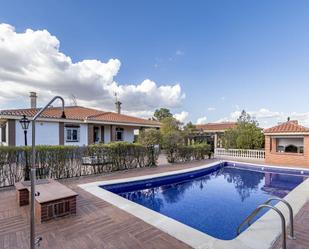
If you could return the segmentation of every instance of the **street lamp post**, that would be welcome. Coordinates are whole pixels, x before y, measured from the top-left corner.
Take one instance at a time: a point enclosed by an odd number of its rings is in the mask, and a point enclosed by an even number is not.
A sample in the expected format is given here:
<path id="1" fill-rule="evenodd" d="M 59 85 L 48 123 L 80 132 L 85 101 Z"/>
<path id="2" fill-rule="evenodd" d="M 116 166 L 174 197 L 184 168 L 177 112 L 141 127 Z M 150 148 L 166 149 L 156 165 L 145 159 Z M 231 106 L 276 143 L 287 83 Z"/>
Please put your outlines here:
<path id="1" fill-rule="evenodd" d="M 60 99 L 62 103 L 62 113 L 61 118 L 66 118 L 64 110 L 65 103 L 63 98 L 59 96 L 55 96 L 44 108 L 40 109 L 40 110 L 32 119 L 32 156 L 31 177 L 31 192 L 30 199 L 31 197 L 30 208 L 30 249 L 35 249 L 36 244 L 37 244 L 43 239 L 41 238 L 35 238 L 35 192 L 36 172 L 36 168 L 35 164 L 36 160 L 35 145 L 35 125 L 36 119 L 40 117 L 40 116 L 56 99 Z"/>
<path id="2" fill-rule="evenodd" d="M 29 127 L 30 121 L 26 116 L 27 115 L 23 115 L 23 118 L 19 121 L 23 130 L 24 130 L 24 136 L 25 146 L 27 146 L 27 131 Z M 30 180 L 30 170 L 28 162 L 27 150 L 25 150 L 25 180 L 28 181 Z"/>

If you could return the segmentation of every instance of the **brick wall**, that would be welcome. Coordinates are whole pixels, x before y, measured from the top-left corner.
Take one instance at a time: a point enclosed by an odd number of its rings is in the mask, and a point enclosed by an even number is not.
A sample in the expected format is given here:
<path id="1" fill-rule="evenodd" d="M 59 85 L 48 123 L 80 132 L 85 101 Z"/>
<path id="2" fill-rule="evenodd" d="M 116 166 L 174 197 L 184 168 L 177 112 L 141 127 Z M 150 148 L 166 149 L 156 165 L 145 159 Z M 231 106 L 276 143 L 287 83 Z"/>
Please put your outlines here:
<path id="1" fill-rule="evenodd" d="M 75 215 L 76 213 L 76 196 L 72 197 L 70 197 L 57 200 L 41 204 L 36 201 L 35 203 L 36 213 L 36 218 L 39 223 L 43 222 L 59 217 L 66 215 Z M 62 209 L 60 213 L 56 213 L 56 211 L 54 206 L 55 204 L 59 204 L 61 203 L 63 204 L 61 208 Z M 68 210 L 65 210 L 65 202 L 69 202 Z"/>
<path id="2" fill-rule="evenodd" d="M 28 205 L 29 203 L 29 193 L 28 189 L 24 188 L 26 189 L 21 189 L 16 191 L 17 198 L 17 202 L 19 205 L 20 206 Z"/>
<path id="3" fill-rule="evenodd" d="M 276 164 L 284 166 L 296 166 L 309 168 L 309 136 L 304 136 L 304 152 L 303 154 L 293 153 L 280 153 L 276 152 L 276 139 L 266 135 L 265 138 L 265 162 L 271 164 Z"/>

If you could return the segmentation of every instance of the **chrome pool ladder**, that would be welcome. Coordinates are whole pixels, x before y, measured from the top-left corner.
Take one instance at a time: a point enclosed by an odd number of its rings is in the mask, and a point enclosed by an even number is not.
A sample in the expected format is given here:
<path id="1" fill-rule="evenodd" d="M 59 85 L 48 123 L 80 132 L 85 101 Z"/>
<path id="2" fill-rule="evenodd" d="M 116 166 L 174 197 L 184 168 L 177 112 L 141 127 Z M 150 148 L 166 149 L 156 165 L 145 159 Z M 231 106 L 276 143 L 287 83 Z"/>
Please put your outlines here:
<path id="1" fill-rule="evenodd" d="M 291 239 L 295 239 L 294 232 L 294 225 L 293 210 L 290 204 L 285 200 L 281 198 L 276 197 L 272 197 L 262 204 L 257 207 L 250 215 L 246 217 L 244 221 L 238 226 L 237 231 L 237 235 L 239 235 L 243 226 L 247 224 L 250 226 L 252 220 L 262 209 L 267 208 L 274 210 L 279 216 L 281 220 L 282 236 L 282 249 L 286 249 L 286 223 L 285 218 L 281 211 L 277 208 L 273 206 L 272 206 L 268 204 L 275 200 L 279 201 L 283 203 L 287 206 L 289 210 L 290 228 L 290 233 L 289 238 Z"/>

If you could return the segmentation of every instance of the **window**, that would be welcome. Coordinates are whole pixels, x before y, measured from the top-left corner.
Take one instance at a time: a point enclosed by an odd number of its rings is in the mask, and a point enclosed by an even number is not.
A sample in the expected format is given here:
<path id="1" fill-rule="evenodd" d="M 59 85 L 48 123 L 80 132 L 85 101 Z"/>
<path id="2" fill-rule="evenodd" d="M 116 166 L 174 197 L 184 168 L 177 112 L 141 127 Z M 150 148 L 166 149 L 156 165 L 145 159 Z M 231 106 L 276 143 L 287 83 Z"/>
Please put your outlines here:
<path id="1" fill-rule="evenodd" d="M 123 135 L 124 129 L 122 128 L 116 128 L 116 141 L 123 141 Z"/>
<path id="2" fill-rule="evenodd" d="M 80 132 L 80 127 L 78 126 L 66 126 L 66 142 L 79 142 Z"/>
<path id="3" fill-rule="evenodd" d="M 304 139 L 301 137 L 282 137 L 276 139 L 277 147 L 277 152 L 286 153 L 304 153 Z"/>
<path id="4" fill-rule="evenodd" d="M 3 125 L 1 128 L 1 142 L 4 142 L 5 144 L 6 140 L 6 125 Z"/>

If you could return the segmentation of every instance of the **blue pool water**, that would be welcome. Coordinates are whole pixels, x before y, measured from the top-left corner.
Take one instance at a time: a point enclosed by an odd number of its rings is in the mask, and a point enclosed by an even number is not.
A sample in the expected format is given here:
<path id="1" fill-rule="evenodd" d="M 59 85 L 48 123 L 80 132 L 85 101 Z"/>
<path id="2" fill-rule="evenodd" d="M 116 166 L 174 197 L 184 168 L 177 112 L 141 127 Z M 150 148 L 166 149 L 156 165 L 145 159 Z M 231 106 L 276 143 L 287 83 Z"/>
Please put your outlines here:
<path id="1" fill-rule="evenodd" d="M 101 186 L 106 189 L 132 201 L 160 213 L 217 238 L 226 240 L 235 238 L 238 225 L 259 205 L 266 201 L 271 196 L 283 197 L 305 179 L 305 175 L 301 175 L 299 172 L 287 171 L 282 172 L 267 168 L 260 169 L 239 165 L 224 164 L 215 166 L 211 169 L 206 169 L 184 174 L 180 174 L 170 177 L 163 177 L 150 180 L 146 180 L 130 183 Z"/>

